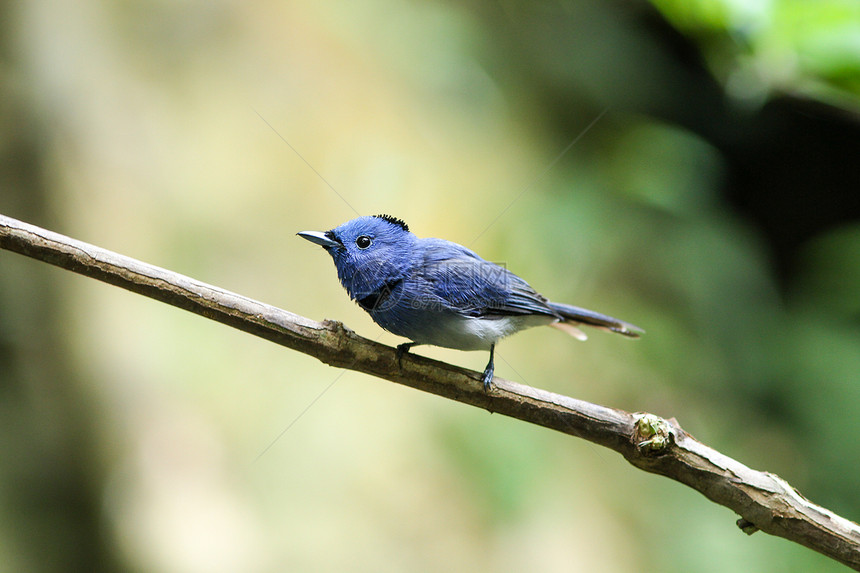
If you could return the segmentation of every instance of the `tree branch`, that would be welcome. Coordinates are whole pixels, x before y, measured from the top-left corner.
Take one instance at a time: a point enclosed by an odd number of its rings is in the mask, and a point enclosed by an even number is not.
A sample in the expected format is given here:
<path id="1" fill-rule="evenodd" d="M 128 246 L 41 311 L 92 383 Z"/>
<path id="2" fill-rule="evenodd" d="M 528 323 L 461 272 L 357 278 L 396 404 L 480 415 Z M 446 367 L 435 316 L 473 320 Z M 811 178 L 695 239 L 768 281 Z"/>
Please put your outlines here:
<path id="1" fill-rule="evenodd" d="M 0 247 L 121 287 L 195 313 L 315 357 L 329 365 L 354 370 L 579 437 L 614 450 L 638 468 L 677 480 L 742 516 L 737 525 L 748 534 L 760 530 L 801 544 L 860 571 L 860 526 L 806 500 L 784 480 L 771 473 L 755 471 L 696 440 L 672 419 L 666 420 L 650 414 L 625 412 L 496 378 L 491 393 L 484 392 L 478 373 L 412 354 L 405 355 L 399 366 L 393 348 L 362 338 L 337 321 L 317 322 L 151 265 L 0 215 Z"/>

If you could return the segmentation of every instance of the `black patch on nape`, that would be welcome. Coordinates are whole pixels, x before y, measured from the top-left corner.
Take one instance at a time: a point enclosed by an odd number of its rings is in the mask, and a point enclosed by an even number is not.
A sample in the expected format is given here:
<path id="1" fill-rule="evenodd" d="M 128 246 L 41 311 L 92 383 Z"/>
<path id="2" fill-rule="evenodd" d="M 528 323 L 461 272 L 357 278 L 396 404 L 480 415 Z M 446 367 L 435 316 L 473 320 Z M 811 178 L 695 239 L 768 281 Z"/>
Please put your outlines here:
<path id="1" fill-rule="evenodd" d="M 384 214 L 373 215 L 374 217 L 381 219 L 401 227 L 405 231 L 409 231 L 408 225 L 403 220 L 390 215 Z"/>

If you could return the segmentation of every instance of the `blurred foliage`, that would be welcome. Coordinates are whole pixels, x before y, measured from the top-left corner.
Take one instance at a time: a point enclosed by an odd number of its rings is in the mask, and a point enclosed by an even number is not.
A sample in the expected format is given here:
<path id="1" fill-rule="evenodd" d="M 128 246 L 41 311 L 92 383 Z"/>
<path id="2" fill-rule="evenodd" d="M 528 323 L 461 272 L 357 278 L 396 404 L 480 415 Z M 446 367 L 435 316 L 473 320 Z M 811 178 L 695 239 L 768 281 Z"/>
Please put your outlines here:
<path id="1" fill-rule="evenodd" d="M 723 82 L 730 96 L 760 103 L 776 91 L 822 100 L 860 112 L 860 4 L 853 0 L 827 0 L 812 2 L 804 0 L 759 0 L 748 2 L 733 0 L 703 0 L 691 2 L 680 0 L 653 0 L 655 4 L 677 28 L 697 40 L 712 72 Z"/>
<path id="2" fill-rule="evenodd" d="M 114 571 L 119 565 L 118 551 L 102 536 L 100 510 L 105 474 L 95 446 L 97 432 L 90 421 L 95 408 L 83 388 L 71 362 L 63 328 L 64 301 L 59 274 L 45 265 L 33 265 L 4 251 L 0 252 L 0 453 L 0 571 Z M 0 28 L 0 213 L 13 212 L 24 218 L 56 221 L 48 212 L 44 130 L 32 106 L 32 87 L 7 64 L 14 47 Z M 0 1 L 0 14 L 9 11 L 8 3 Z"/>
<path id="3" fill-rule="evenodd" d="M 682 2 L 410 2 L 406 0 L 288 3 L 39 0 L 5 5 L 0 56 L 0 211 L 315 318 L 337 318 L 364 335 L 394 345 L 342 291 L 325 253 L 293 236 L 298 230 L 331 228 L 356 214 L 389 212 L 405 219 L 419 236 L 445 236 L 505 264 L 549 297 L 616 315 L 644 327 L 648 334 L 635 344 L 595 332 L 585 345 L 540 328 L 504 342 L 497 351 L 497 375 L 608 405 L 675 417 L 698 438 L 757 469 L 775 471 L 815 501 L 856 522 L 860 513 L 854 478 L 860 453 L 855 427 L 860 421 L 860 210 L 856 158 L 860 153 L 860 15 L 856 1 Z M 172 572 L 221 571 L 631 571 L 835 571 L 842 568 L 803 547 L 759 534 L 748 538 L 735 529 L 733 515 L 680 485 L 632 469 L 620 458 L 587 443 L 345 372 L 131 294 L 0 252 L 0 442 L 0 561 L 19 571 L 116 570 Z M 481 370 L 486 355 L 422 347 L 422 353 Z"/>

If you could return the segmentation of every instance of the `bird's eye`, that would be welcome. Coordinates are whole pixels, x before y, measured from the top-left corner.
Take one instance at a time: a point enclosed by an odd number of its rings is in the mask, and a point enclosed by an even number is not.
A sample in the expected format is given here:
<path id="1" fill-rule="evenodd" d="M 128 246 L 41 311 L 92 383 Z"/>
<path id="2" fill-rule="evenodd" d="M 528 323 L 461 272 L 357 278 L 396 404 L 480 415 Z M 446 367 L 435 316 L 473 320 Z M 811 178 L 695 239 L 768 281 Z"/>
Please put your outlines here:
<path id="1" fill-rule="evenodd" d="M 361 249 L 366 249 L 373 243 L 370 237 L 366 235 L 360 235 L 356 240 L 356 245 Z"/>

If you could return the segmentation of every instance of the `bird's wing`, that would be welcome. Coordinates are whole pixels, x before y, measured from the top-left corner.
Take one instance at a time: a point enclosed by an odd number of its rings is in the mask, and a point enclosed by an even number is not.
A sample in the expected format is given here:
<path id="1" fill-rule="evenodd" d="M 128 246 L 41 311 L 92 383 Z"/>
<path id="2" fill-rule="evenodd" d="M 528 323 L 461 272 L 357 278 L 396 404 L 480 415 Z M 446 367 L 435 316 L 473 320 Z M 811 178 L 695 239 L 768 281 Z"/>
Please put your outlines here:
<path id="1" fill-rule="evenodd" d="M 468 316 L 484 317 L 538 314 L 560 318 L 557 312 L 548 305 L 548 301 L 521 278 L 499 265 L 486 261 L 470 250 L 460 245 L 439 239 L 421 239 L 424 263 L 419 272 L 426 293 L 449 309 Z"/>

